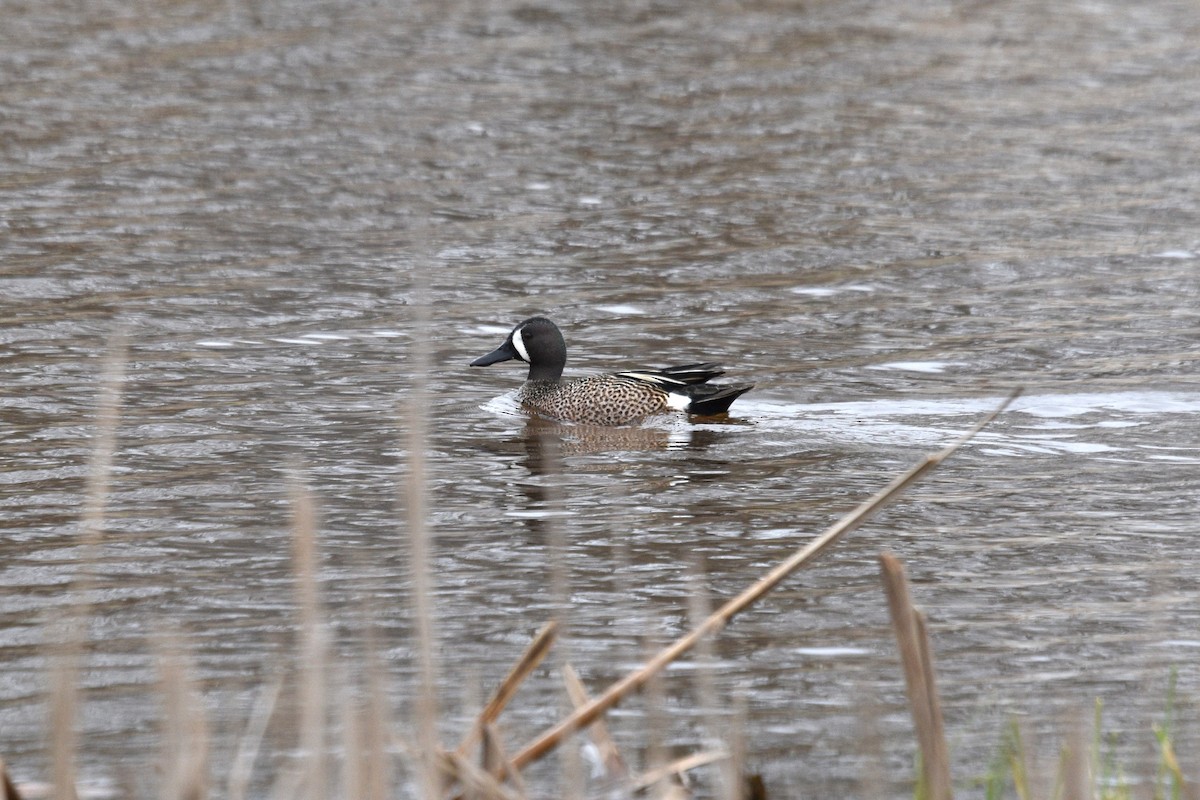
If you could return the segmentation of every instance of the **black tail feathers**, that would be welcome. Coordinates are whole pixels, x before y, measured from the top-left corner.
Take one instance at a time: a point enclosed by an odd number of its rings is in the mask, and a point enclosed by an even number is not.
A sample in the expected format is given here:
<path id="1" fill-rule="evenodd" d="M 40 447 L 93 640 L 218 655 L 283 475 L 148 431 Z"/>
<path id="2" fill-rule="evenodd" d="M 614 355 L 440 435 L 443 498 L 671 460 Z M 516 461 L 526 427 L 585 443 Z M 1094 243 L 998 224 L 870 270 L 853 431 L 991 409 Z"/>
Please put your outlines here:
<path id="1" fill-rule="evenodd" d="M 738 385 L 696 386 L 691 394 L 692 400 L 687 410 L 689 414 L 708 416 L 726 413 L 733 402 L 741 395 L 753 388 L 753 384 Z"/>

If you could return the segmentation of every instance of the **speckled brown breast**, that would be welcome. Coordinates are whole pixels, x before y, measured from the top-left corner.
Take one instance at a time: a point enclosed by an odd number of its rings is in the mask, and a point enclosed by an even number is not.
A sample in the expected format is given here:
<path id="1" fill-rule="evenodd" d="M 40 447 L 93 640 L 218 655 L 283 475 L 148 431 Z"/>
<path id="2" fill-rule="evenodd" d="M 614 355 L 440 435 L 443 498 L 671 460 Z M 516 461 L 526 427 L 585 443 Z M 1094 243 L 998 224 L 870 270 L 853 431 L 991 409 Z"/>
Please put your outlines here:
<path id="1" fill-rule="evenodd" d="M 665 392 L 652 386 L 613 374 L 594 376 L 559 382 L 527 381 L 519 390 L 518 399 L 528 407 L 545 416 L 573 422 L 598 425 L 619 425 L 635 421 L 650 415 L 669 412 Z"/>

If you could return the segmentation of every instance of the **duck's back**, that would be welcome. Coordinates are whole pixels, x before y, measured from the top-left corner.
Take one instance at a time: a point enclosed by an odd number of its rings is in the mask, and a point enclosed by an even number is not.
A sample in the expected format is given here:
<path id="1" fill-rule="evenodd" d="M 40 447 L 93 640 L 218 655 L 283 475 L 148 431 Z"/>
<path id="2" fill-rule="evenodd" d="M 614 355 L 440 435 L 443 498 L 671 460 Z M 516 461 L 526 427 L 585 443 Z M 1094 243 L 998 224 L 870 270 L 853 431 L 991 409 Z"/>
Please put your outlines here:
<path id="1" fill-rule="evenodd" d="M 625 424 L 651 415 L 665 413 L 672 410 L 667 401 L 667 393 L 659 388 L 620 374 L 607 374 L 555 382 L 529 381 L 520 388 L 519 399 L 527 406 L 548 417 L 579 423 L 608 426 Z"/>
<path id="2" fill-rule="evenodd" d="M 734 385 L 708 384 L 708 380 L 724 373 L 713 362 L 677 366 L 664 369 L 614 373 L 563 381 L 527 381 L 520 390 L 519 399 L 538 413 L 556 419 L 595 425 L 622 425 L 657 414 L 682 411 L 689 414 L 712 415 L 725 413 L 736 398 L 752 388 L 751 384 Z"/>

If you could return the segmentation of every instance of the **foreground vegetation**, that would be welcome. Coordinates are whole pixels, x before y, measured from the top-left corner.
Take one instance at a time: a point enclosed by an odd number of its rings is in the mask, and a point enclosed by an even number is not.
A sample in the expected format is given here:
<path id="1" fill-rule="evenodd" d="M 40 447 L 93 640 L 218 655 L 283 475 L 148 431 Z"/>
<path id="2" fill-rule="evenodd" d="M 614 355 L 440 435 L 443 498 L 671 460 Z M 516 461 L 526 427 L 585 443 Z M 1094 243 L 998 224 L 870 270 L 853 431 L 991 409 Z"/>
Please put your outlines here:
<path id="1" fill-rule="evenodd" d="M 771 790 L 742 763 L 741 731 L 725 731 L 722 738 L 674 760 L 655 754 L 653 725 L 647 732 L 648 763 L 639 770 L 618 749 L 605 727 L 605 712 L 637 692 L 653 697 L 662 690 L 656 682 L 667 666 L 690 653 L 705 663 L 710 642 L 734 616 L 751 607 L 797 570 L 807 566 L 937 466 L 1005 408 L 1012 398 L 957 442 L 929 456 L 714 611 L 698 590 L 692 604 L 693 629 L 593 697 L 564 659 L 557 665 L 573 710 L 525 745 L 511 750 L 496 726 L 522 683 L 552 650 L 559 626 L 551 620 L 533 640 L 453 748 L 440 742 L 424 498 L 424 421 L 419 411 L 410 415 L 408 525 L 419 680 L 411 722 L 402 733 L 391 723 L 381 670 L 372 656 L 365 659 L 356 699 L 346 694 L 342 667 L 332 661 L 319 595 L 316 518 L 311 497 L 298 481 L 293 489 L 294 525 L 293 567 L 299 611 L 299 665 L 286 699 L 282 679 L 262 689 L 230 764 L 211 763 L 209 727 L 198 690 L 179 645 L 164 637 L 160 658 L 164 706 L 155 795 L 173 800 L 197 800 L 212 796 L 374 800 L 397 796 L 499 800 L 553 796 L 551 789 L 527 783 L 527 770 L 579 733 L 588 735 L 594 762 L 586 772 L 566 747 L 559 796 L 620 798 L 646 794 L 664 800 L 690 797 L 687 774 L 705 768 L 704 794 L 726 800 L 761 800 Z M 912 605 L 902 563 L 886 553 L 880 557 L 881 573 L 904 673 L 919 756 L 913 791 L 917 798 L 948 800 L 954 792 L 930 642 L 924 618 Z M 1100 709 L 1097 705 L 1092 736 L 1067 742 L 1049 787 L 1034 782 L 1020 730 L 1014 723 L 1004 734 L 989 773 L 974 784 L 989 798 L 1114 799 L 1138 797 L 1104 750 Z M 78 673 L 88 608 L 77 605 L 52 656 L 49 784 L 15 786 L 0 761 L 0 799 L 47 797 L 69 800 L 77 798 L 75 721 L 80 704 Z M 122 359 L 110 360 L 84 513 L 85 550 L 98 547 L 120 403 Z M 1161 763 L 1152 790 L 1154 800 L 1192 797 L 1172 745 L 1173 697 L 1163 724 L 1155 729 Z M 288 700 L 294 708 L 295 758 L 269 767 L 261 764 L 264 735 Z M 696 670 L 697 694 L 707 708 L 720 707 L 707 672 Z M 87 596 L 89 576 L 85 571 L 74 588 L 76 596 Z M 118 796 L 136 796 L 138 790 L 123 786 Z M 418 392 L 412 408 L 424 407 Z"/>

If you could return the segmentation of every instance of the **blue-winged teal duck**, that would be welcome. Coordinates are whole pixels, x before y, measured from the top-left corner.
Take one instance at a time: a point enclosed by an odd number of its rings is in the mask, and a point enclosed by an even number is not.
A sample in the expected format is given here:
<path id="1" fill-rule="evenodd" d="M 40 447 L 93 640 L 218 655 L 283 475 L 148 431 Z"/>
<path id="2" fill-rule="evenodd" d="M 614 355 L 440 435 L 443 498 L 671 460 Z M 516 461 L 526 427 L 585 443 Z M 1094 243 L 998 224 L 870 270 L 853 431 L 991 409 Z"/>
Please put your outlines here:
<path id="1" fill-rule="evenodd" d="M 753 384 L 731 385 L 708 385 L 707 381 L 724 373 L 716 363 L 703 363 L 684 365 L 655 370 L 620 372 L 563 381 L 562 375 L 566 360 L 566 345 L 559 328 L 545 317 L 533 317 L 518 324 L 497 349 L 471 362 L 471 366 L 484 366 L 513 359 L 529 363 L 528 377 L 518 392 L 518 399 L 527 407 L 545 416 L 561 420 L 598 425 L 622 425 L 653 415 L 677 411 L 700 415 L 713 415 L 726 412 L 735 399 L 752 388 Z"/>

